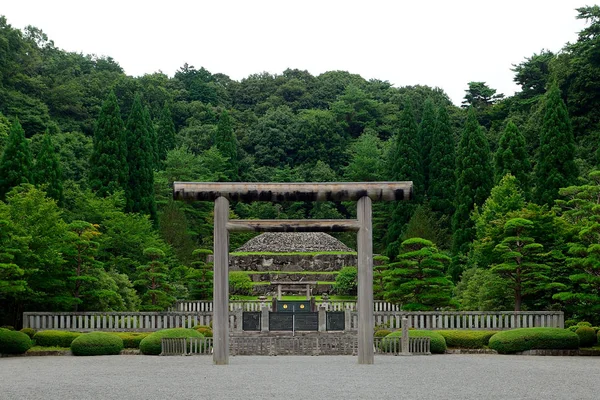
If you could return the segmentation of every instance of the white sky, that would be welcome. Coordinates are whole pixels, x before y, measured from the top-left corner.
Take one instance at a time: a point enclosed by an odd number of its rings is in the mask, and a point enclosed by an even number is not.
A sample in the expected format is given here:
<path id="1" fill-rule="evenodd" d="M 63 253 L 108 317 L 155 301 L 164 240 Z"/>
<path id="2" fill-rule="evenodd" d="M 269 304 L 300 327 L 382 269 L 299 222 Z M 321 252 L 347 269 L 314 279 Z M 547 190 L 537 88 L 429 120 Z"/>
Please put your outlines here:
<path id="1" fill-rule="evenodd" d="M 566 42 L 574 42 L 585 22 L 576 20 L 576 8 L 586 5 L 585 0 L 362 0 L 304 0 L 300 1 L 272 0 L 181 0 L 161 1 L 105 0 L 101 1 L 67 0 L 0 0 L 0 11 L 16 29 L 31 25 L 41 28 L 58 47 L 70 51 L 111 56 L 122 66 L 127 74 L 136 76 L 161 71 L 171 76 L 186 62 L 198 68 L 202 66 L 213 73 L 224 73 L 237 80 L 258 72 L 280 73 L 287 68 L 307 70 L 314 75 L 331 70 L 345 70 L 369 78 L 385 80 L 397 86 L 423 84 L 444 89 L 456 104 L 460 104 L 469 81 L 483 81 L 507 96 L 517 90 L 510 67 L 544 48 L 558 52 Z"/>

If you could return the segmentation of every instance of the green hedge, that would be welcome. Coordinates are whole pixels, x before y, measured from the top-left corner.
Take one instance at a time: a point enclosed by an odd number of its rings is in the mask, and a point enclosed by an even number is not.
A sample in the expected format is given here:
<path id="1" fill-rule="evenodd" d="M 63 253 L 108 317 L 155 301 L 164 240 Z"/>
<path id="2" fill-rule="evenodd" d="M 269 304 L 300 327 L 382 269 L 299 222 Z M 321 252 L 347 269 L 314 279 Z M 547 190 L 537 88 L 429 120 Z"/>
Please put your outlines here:
<path id="1" fill-rule="evenodd" d="M 117 336 L 122 339 L 124 348 L 132 348 L 136 349 L 139 348 L 141 341 L 145 338 L 151 334 L 149 333 L 127 332 L 112 332 L 112 334 Z"/>
<path id="2" fill-rule="evenodd" d="M 443 336 L 445 339 L 447 346 L 451 348 L 463 348 L 468 349 L 485 348 L 488 344 L 491 337 L 497 333 L 497 331 L 483 331 L 461 330 L 441 330 L 436 332 Z"/>
<path id="3" fill-rule="evenodd" d="M 26 334 L 32 339 L 37 331 L 35 329 L 31 328 L 23 328 L 19 331 Z"/>
<path id="4" fill-rule="evenodd" d="M 566 329 L 556 328 L 521 328 L 496 333 L 489 341 L 489 347 L 503 354 L 515 353 L 535 349 L 577 349 L 579 346 L 579 337 L 574 333 Z"/>
<path id="5" fill-rule="evenodd" d="M 111 333 L 105 332 L 92 332 L 90 333 L 82 334 L 73 340 L 70 347 L 73 355 L 80 356 L 112 355 L 118 355 L 123 348 L 123 340 L 119 337 Z"/>
<path id="6" fill-rule="evenodd" d="M 374 333 L 374 337 L 384 337 L 388 335 L 393 332 L 390 331 L 390 330 L 381 329 L 383 330 L 378 330 Z"/>
<path id="7" fill-rule="evenodd" d="M 0 354 L 22 354 L 26 352 L 32 346 L 32 342 L 30 338 L 26 333 L 0 328 Z"/>
<path id="8" fill-rule="evenodd" d="M 423 330 L 414 330 L 410 329 L 409 332 L 409 337 L 431 337 L 431 346 L 430 348 L 432 353 L 436 353 L 441 354 L 445 353 L 447 347 L 446 342 L 443 336 L 438 333 L 433 331 Z M 386 338 L 399 337 L 403 336 L 401 330 L 390 333 Z M 383 346 L 385 342 L 385 338 L 382 342 Z"/>
<path id="9" fill-rule="evenodd" d="M 171 338 L 190 337 L 204 337 L 202 334 L 193 329 L 179 328 L 174 328 L 172 329 L 165 329 L 152 333 L 142 340 L 139 347 L 142 353 L 146 355 L 159 355 L 161 352 L 161 339 L 165 337 Z"/>
<path id="10" fill-rule="evenodd" d="M 37 346 L 52 347 L 50 346 L 65 347 L 69 347 L 74 339 L 81 335 L 81 333 L 77 332 L 64 331 L 48 330 L 45 331 L 40 331 L 35 334 L 33 338 Z"/>
<path id="11" fill-rule="evenodd" d="M 580 347 L 588 347 L 593 346 L 596 342 L 596 333 L 593 327 L 583 326 L 579 326 L 575 332 L 579 338 L 579 343 Z"/>

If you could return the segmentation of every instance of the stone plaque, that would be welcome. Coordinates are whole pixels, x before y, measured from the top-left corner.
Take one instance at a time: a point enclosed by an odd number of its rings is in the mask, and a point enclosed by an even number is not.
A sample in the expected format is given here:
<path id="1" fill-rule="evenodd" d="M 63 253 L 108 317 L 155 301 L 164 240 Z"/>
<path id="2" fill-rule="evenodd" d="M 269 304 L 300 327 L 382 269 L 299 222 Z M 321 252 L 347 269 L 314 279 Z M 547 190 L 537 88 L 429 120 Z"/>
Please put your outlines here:
<path id="1" fill-rule="evenodd" d="M 327 331 L 345 331 L 345 312 L 326 312 L 326 327 Z"/>
<path id="2" fill-rule="evenodd" d="M 294 313 L 290 312 L 269 312 L 269 331 L 293 331 L 293 323 Z"/>
<path id="3" fill-rule="evenodd" d="M 295 330 L 300 331 L 318 331 L 318 312 L 308 312 L 304 313 L 298 313 L 294 314 L 295 320 Z"/>
<path id="4" fill-rule="evenodd" d="M 277 301 L 277 311 L 279 312 L 300 313 L 311 312 L 311 305 L 310 301 Z"/>
<path id="5" fill-rule="evenodd" d="M 261 331 L 261 312 L 243 312 L 242 317 L 242 329 L 245 331 Z"/>

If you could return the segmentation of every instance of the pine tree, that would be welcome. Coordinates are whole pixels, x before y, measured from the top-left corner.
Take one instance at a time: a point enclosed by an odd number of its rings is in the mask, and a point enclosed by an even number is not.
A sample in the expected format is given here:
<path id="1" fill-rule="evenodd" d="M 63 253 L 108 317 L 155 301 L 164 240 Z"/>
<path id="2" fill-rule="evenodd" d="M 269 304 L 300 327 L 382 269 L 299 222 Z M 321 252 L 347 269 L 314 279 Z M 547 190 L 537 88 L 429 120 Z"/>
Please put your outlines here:
<path id="1" fill-rule="evenodd" d="M 419 140 L 420 154 L 423 168 L 424 188 L 424 193 L 429 193 L 429 182 L 430 176 L 429 172 L 431 161 L 431 157 L 432 141 L 434 137 L 436 128 L 436 113 L 433 101 L 429 98 L 425 99 L 422 118 L 419 127 Z"/>
<path id="2" fill-rule="evenodd" d="M 557 85 L 553 83 L 546 95 L 546 102 L 540 137 L 540 146 L 536 157 L 534 199 L 539 204 L 552 204 L 558 197 L 559 188 L 571 186 L 576 180 L 578 175 L 577 167 L 574 161 L 575 147 L 573 131 L 566 106 L 560 95 L 560 91 Z"/>
<path id="3" fill-rule="evenodd" d="M 487 198 L 493 185 L 493 173 L 489 145 L 481 127 L 478 123 L 475 111 L 470 108 L 458 148 L 456 158 L 456 181 L 455 210 L 452 221 L 453 233 L 453 252 L 466 254 L 470 244 L 475 237 L 475 230 L 470 216 L 476 204 L 481 205 Z"/>
<path id="4" fill-rule="evenodd" d="M 399 254 L 400 238 L 405 226 L 409 221 L 416 206 L 424 196 L 423 192 L 424 186 L 424 181 L 420 153 L 418 148 L 419 144 L 418 135 L 418 127 L 415 121 L 411 103 L 407 100 L 403 109 L 400 115 L 398 133 L 395 138 L 392 151 L 390 153 L 390 161 L 391 179 L 394 181 L 413 181 L 413 192 L 414 200 L 410 201 L 398 202 L 392 205 L 392 213 L 387 234 L 386 241 L 387 245 L 386 250 L 387 255 L 392 259 Z"/>
<path id="5" fill-rule="evenodd" d="M 157 133 L 157 151 L 158 157 L 161 162 L 165 160 L 169 150 L 172 150 L 175 146 L 175 127 L 170 108 L 167 102 L 165 102 L 158 122 Z"/>
<path id="6" fill-rule="evenodd" d="M 228 164 L 229 164 L 226 173 L 229 181 L 239 181 L 238 158 L 238 144 L 233 129 L 231 119 L 228 112 L 224 110 L 220 116 L 215 135 L 214 144 L 221 153 L 221 154 L 229 159 Z"/>
<path id="7" fill-rule="evenodd" d="M 89 179 L 91 188 L 95 191 L 98 196 L 105 197 L 119 190 L 126 190 L 128 181 L 127 148 L 125 128 L 121 117 L 120 110 L 115 94 L 111 91 L 109 95 L 103 104 L 96 125 L 94 133 L 94 143 L 93 150 L 90 162 L 90 168 Z"/>
<path id="8" fill-rule="evenodd" d="M 133 104 L 126 126 L 127 136 L 127 161 L 129 172 L 129 177 L 128 186 L 126 192 L 126 210 L 130 212 L 142 213 L 149 215 L 153 221 L 156 221 L 156 206 L 154 196 L 154 176 L 153 172 L 154 156 L 150 132 L 144 110 L 139 95 L 136 95 Z"/>
<path id="9" fill-rule="evenodd" d="M 168 267 L 160 260 L 166 256 L 163 251 L 157 248 L 147 248 L 142 252 L 151 260 L 148 264 L 137 267 L 138 275 L 138 279 L 133 283 L 137 286 L 141 286 L 145 289 L 141 299 L 143 303 L 139 310 L 146 311 L 162 311 L 173 303 L 174 299 L 171 295 L 173 288 L 169 282 L 168 275 Z"/>
<path id="10" fill-rule="evenodd" d="M 55 151 L 54 145 L 48 132 L 46 132 L 43 139 L 41 148 L 36 160 L 34 174 L 35 181 L 37 185 L 45 185 L 44 189 L 49 197 L 53 198 L 60 204 L 63 199 L 63 178 L 61 165 L 58 156 Z"/>
<path id="11" fill-rule="evenodd" d="M 440 213 L 448 218 L 448 222 L 454 213 L 455 186 L 456 182 L 455 170 L 456 166 L 455 153 L 455 142 L 449 120 L 448 113 L 445 106 L 441 106 L 438 110 L 435 129 L 431 141 L 430 161 L 429 170 L 429 184 L 428 197 L 432 211 Z"/>
<path id="12" fill-rule="evenodd" d="M 494 157 L 495 177 L 496 184 L 507 174 L 511 174 L 516 178 L 523 191 L 528 191 L 529 187 L 529 174 L 531 167 L 527 152 L 525 138 L 513 122 L 509 121 L 499 141 L 499 145 Z"/>
<path id="13" fill-rule="evenodd" d="M 445 277 L 445 266 L 451 259 L 439 251 L 432 242 L 421 238 L 412 238 L 401 242 L 402 253 L 397 256 L 398 262 L 389 265 L 384 277 L 385 285 L 384 298 L 388 301 L 402 304 L 403 310 L 432 310 L 436 308 L 448 306 L 451 302 L 453 283 Z"/>
<path id="14" fill-rule="evenodd" d="M 4 199 L 10 189 L 23 183 L 33 183 L 32 170 L 32 157 L 28 142 L 26 140 L 24 131 L 18 119 L 15 119 L 11 127 L 6 146 L 0 160 L 0 199 Z"/>

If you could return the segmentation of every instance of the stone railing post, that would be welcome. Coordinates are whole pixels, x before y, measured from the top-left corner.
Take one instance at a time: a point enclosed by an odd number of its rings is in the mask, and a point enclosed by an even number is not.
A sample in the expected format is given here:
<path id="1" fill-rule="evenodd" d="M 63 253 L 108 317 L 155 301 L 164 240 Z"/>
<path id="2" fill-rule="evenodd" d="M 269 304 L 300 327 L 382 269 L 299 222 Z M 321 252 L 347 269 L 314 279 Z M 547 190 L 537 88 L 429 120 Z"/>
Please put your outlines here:
<path id="1" fill-rule="evenodd" d="M 318 331 L 323 332 L 327 331 L 326 318 L 326 311 L 325 307 L 321 306 L 318 310 Z"/>
<path id="2" fill-rule="evenodd" d="M 268 332 L 269 330 L 269 308 L 265 305 L 264 304 L 261 308 L 261 332 Z"/>
<path id="3" fill-rule="evenodd" d="M 409 347 L 409 325 L 408 318 L 404 317 L 402 319 L 402 323 L 401 350 L 401 354 L 404 355 L 411 355 L 411 353 Z"/>

